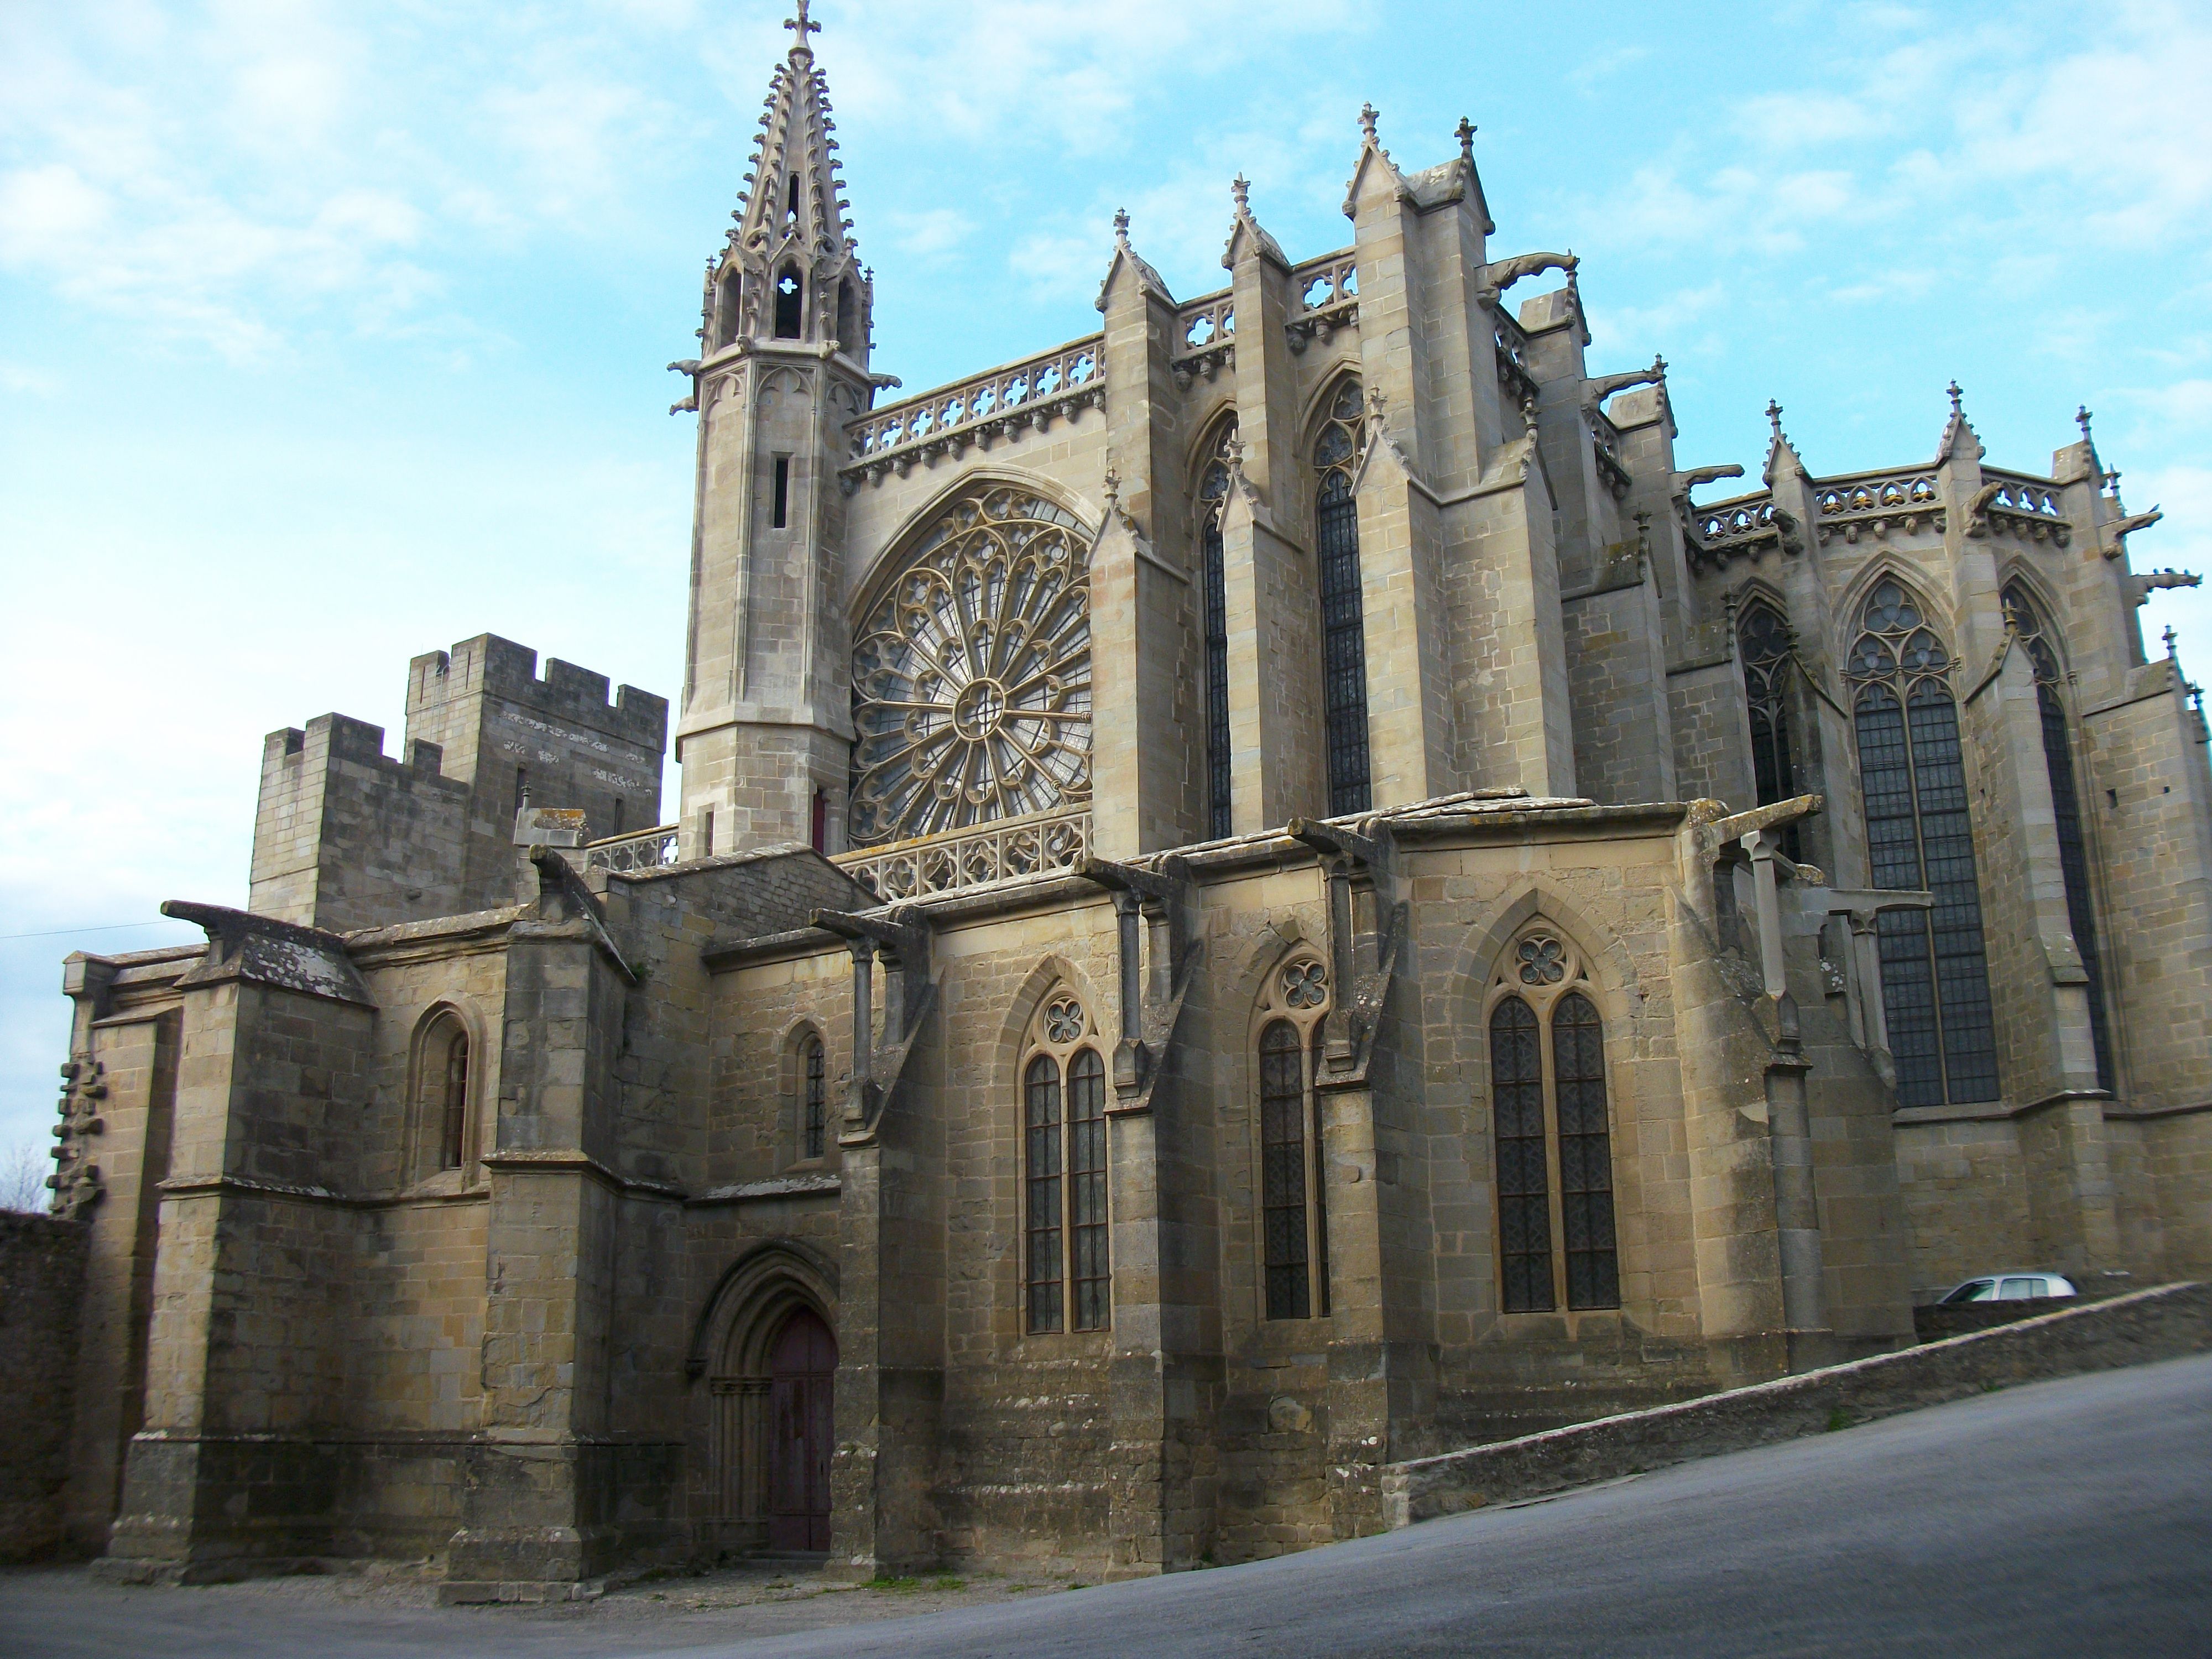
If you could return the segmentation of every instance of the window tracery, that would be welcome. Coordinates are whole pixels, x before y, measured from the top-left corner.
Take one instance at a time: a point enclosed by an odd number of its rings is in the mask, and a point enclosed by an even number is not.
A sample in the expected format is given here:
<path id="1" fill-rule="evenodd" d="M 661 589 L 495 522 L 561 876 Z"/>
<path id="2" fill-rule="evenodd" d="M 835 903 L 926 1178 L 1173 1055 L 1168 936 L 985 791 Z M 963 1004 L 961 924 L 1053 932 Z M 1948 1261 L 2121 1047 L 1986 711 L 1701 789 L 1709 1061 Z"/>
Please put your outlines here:
<path id="1" fill-rule="evenodd" d="M 1757 805 L 1790 799 L 1796 793 L 1787 695 L 1788 672 L 1795 640 L 1782 614 L 1764 600 L 1754 599 L 1740 611 L 1737 624 L 1739 654 L 1749 715 Z"/>
<path id="2" fill-rule="evenodd" d="M 2031 663 L 2036 687 L 2041 732 L 2070 928 L 2088 979 L 2089 1012 L 2100 1088 L 2114 1088 L 2114 1067 L 2083 822 L 2076 785 L 2069 722 L 2060 688 L 2066 681 L 2040 611 L 2023 583 L 2014 580 L 2002 590 L 2004 611 Z"/>
<path id="3" fill-rule="evenodd" d="M 1367 810 L 1370 804 L 1368 714 L 1357 505 L 1352 478 L 1362 442 L 1363 410 L 1360 384 L 1349 377 L 1339 386 L 1312 453 L 1317 479 L 1316 532 L 1323 642 L 1324 708 L 1330 815 Z"/>
<path id="4" fill-rule="evenodd" d="M 849 842 L 856 847 L 905 839 L 1081 803 L 1091 796 L 1091 664 L 1086 532 L 1066 511 L 1018 489 L 986 486 L 950 505 L 864 621 L 853 656 L 853 694 L 855 734 Z"/>
<path id="5" fill-rule="evenodd" d="M 786 264 L 777 276 L 773 287 L 774 301 L 773 333 L 775 338 L 799 339 L 802 334 L 804 280 L 796 264 Z"/>
<path id="6" fill-rule="evenodd" d="M 1201 477 L 1198 509 L 1203 581 L 1207 745 L 1207 793 L 1208 836 L 1216 840 L 1231 834 L 1231 761 L 1230 745 L 1224 553 L 1223 520 L 1230 481 L 1230 461 L 1237 442 L 1237 425 L 1233 417 L 1224 424 Z"/>
<path id="7" fill-rule="evenodd" d="M 1493 977 L 1489 1029 L 1493 1154 L 1498 1217 L 1501 1311 L 1551 1311 L 1561 1304 L 1577 1311 L 1620 1306 L 1618 1249 L 1613 1196 L 1609 1109 L 1601 1021 L 1579 952 L 1556 934 L 1540 927 L 1516 941 Z"/>
<path id="8" fill-rule="evenodd" d="M 1924 1106 L 1994 1099 L 1999 1094 L 1991 1007 L 1971 818 L 1955 701 L 1948 681 L 1954 659 L 1913 597 L 1893 578 L 1879 581 L 1862 608 L 1859 635 L 1845 659 L 1845 678 L 1855 685 L 1854 714 L 1873 886 L 1929 890 L 1936 899 L 1933 911 L 1885 910 L 1878 922 L 1885 1013 L 1902 1105 Z"/>
<path id="9" fill-rule="evenodd" d="M 1110 1324 L 1110 1264 L 1104 1103 L 1106 1073 L 1097 1032 L 1079 998 L 1064 988 L 1046 997 L 1032 1025 L 1030 1048 L 1023 1065 L 1024 1285 L 1027 1329 L 1033 1334 L 1104 1329 Z"/>
<path id="10" fill-rule="evenodd" d="M 1269 1320 L 1303 1319 L 1330 1313 L 1325 1152 L 1316 1085 L 1322 1060 L 1323 1024 L 1331 1000 L 1328 969 L 1318 957 L 1300 955 L 1279 966 L 1270 975 L 1262 1003 L 1258 1044 L 1259 1251 L 1266 1316 Z"/>

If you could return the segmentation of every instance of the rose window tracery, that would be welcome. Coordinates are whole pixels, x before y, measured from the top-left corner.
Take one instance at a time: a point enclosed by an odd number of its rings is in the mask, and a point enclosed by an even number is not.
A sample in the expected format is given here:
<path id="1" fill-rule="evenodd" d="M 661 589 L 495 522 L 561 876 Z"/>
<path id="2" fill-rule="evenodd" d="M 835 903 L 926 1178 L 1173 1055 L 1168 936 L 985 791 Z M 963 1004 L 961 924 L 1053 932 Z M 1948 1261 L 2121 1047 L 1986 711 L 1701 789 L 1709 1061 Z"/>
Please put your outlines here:
<path id="1" fill-rule="evenodd" d="M 862 623 L 853 656 L 854 748 L 851 839 L 858 846 L 910 838 L 1085 802 L 1091 793 L 1091 674 L 1086 531 L 1066 512 L 1024 491 L 1002 487 L 981 490 L 949 507 Z"/>

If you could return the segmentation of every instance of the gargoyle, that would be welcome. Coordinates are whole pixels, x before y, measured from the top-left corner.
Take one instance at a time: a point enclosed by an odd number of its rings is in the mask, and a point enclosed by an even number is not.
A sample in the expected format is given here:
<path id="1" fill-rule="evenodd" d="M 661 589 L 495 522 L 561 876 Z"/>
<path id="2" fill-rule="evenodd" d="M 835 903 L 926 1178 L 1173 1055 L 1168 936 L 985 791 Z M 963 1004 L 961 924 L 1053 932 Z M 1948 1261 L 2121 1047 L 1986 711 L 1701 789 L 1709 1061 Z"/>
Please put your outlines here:
<path id="1" fill-rule="evenodd" d="M 2197 587 L 2203 580 L 2197 574 L 2168 569 L 2131 574 L 2127 579 L 2133 605 L 2141 606 L 2152 591 Z"/>
<path id="2" fill-rule="evenodd" d="M 1522 280 L 1548 270 L 1559 270 L 1571 274 L 1579 264 L 1577 255 L 1550 252 L 1538 252 L 1517 256 L 1486 265 L 1481 295 L 1487 301 L 1494 304 L 1505 290 Z"/>
<path id="3" fill-rule="evenodd" d="M 1744 477 L 1744 469 L 1739 463 L 1696 468 L 1672 475 L 1670 489 L 1674 498 L 1686 498 L 1694 488 L 1724 478 Z"/>
<path id="4" fill-rule="evenodd" d="M 1648 368 L 1589 379 L 1583 383 L 1583 403 L 1584 409 L 1595 410 L 1617 392 L 1634 386 L 1663 382 L 1666 367 L 1664 357 L 1655 357 L 1654 363 Z"/>
<path id="5" fill-rule="evenodd" d="M 1981 538 L 1988 533 L 1988 509 L 2005 487 L 2001 482 L 1984 485 L 1972 499 L 1967 506 L 1966 534 L 1971 538 Z"/>
<path id="6" fill-rule="evenodd" d="M 2124 550 L 2124 540 L 2127 536 L 2160 522 L 2163 515 L 2160 507 L 2155 506 L 2148 512 L 2130 515 L 2112 522 L 2102 527 L 2106 536 L 2104 555 L 2108 559 L 2119 557 Z"/>

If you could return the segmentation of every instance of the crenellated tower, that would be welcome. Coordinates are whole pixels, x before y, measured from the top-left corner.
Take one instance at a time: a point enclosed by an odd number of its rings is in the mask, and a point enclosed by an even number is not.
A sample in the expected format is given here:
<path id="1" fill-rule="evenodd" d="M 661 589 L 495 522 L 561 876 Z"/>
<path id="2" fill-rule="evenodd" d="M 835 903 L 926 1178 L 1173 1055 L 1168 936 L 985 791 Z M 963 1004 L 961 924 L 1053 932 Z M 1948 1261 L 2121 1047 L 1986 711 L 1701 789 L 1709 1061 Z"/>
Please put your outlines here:
<path id="1" fill-rule="evenodd" d="M 835 484 L 848 422 L 868 407 L 875 383 L 867 368 L 872 293 L 842 199 L 826 82 L 808 42 L 818 27 L 799 0 L 789 53 L 772 77 L 734 226 L 705 273 L 700 357 L 671 366 L 690 375 L 699 422 L 686 672 L 675 752 L 683 767 L 679 842 L 685 859 L 792 841 L 835 847 L 844 814 L 852 732 L 847 677 L 848 630 L 842 611 L 842 497 Z"/>

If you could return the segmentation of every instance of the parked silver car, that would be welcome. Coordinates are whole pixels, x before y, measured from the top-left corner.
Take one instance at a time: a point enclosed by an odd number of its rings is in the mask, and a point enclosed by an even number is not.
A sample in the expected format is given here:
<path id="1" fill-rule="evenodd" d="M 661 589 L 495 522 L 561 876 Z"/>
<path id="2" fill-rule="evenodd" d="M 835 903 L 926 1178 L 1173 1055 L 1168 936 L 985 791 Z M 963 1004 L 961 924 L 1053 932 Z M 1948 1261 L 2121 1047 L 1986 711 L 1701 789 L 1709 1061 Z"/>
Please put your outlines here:
<path id="1" fill-rule="evenodd" d="M 1939 1305 L 2023 1299 L 2072 1297 L 2078 1292 L 2069 1279 L 2052 1273 L 2010 1273 L 1982 1276 L 1964 1281 L 1940 1298 Z"/>

